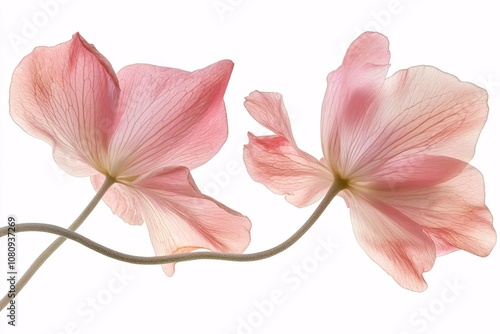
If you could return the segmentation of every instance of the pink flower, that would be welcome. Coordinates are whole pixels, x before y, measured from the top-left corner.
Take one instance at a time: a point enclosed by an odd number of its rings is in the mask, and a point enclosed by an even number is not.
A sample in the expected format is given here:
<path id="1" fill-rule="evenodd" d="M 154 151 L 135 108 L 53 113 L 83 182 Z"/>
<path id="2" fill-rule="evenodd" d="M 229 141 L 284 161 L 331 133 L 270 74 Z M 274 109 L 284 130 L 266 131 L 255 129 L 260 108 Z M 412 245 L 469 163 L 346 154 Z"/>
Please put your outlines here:
<path id="1" fill-rule="evenodd" d="M 203 164 L 216 154 L 227 138 L 227 122 L 223 98 L 233 66 L 232 61 L 224 60 L 194 72 L 143 64 L 127 65 L 116 74 L 108 61 L 77 33 L 72 40 L 53 47 L 39 47 L 23 59 L 14 72 L 10 92 L 10 108 L 13 119 L 28 133 L 49 143 L 53 148 L 54 158 L 61 168 L 74 176 L 91 176 L 94 187 L 99 188 L 107 174 L 117 181 L 104 196 L 104 200 L 114 212 L 130 224 L 138 225 L 146 222 L 155 252 L 159 255 L 188 252 L 200 248 L 224 252 L 243 252 L 249 243 L 250 222 L 247 218 L 200 192 L 190 175 L 190 170 Z M 162 269 L 170 276 L 174 271 L 174 264 L 165 264 Z"/>
<path id="2" fill-rule="evenodd" d="M 289 202 L 300 207 L 313 203 L 325 194 L 335 178 L 343 179 L 348 186 L 340 193 L 350 207 L 355 236 L 365 252 L 402 286 L 410 290 L 423 291 L 427 285 L 421 273 L 432 269 L 436 256 L 460 249 L 482 256 L 488 256 L 496 241 L 496 234 L 492 224 L 492 217 L 484 202 L 484 187 L 481 173 L 467 163 L 472 158 L 478 136 L 486 120 L 488 109 L 486 91 L 472 84 L 461 82 L 456 77 L 429 66 L 418 66 L 399 71 L 386 79 L 390 54 L 386 37 L 377 33 L 363 33 L 349 48 L 341 66 L 329 74 L 327 89 L 322 108 L 321 125 L 321 137 L 324 159 L 319 161 L 298 148 L 292 134 L 288 117 L 280 94 L 254 92 L 246 99 L 245 106 L 253 117 L 277 135 L 260 137 L 249 134 L 249 143 L 244 150 L 245 162 L 250 175 L 276 193 L 285 195 Z"/>

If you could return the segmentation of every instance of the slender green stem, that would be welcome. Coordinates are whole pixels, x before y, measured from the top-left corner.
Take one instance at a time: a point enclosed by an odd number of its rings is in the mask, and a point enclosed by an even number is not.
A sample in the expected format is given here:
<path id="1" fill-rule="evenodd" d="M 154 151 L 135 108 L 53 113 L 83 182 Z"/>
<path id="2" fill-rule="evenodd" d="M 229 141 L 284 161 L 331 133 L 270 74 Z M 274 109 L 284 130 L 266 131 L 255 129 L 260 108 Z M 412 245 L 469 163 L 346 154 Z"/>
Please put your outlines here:
<path id="1" fill-rule="evenodd" d="M 41 253 L 38 257 L 28 269 L 24 275 L 20 278 L 15 287 L 15 294 L 18 295 L 23 288 L 36 272 L 48 258 L 66 239 L 65 237 L 59 237 Z M 71 225 L 68 229 L 70 231 L 74 231 L 83 223 L 99 202 L 108 189 L 112 186 L 115 181 L 114 178 L 107 176 L 101 187 L 94 197 L 83 211 Z M 0 310 L 4 309 L 13 297 L 11 298 L 6 294 L 0 301 Z M 16 226 L 16 234 L 18 231 L 17 224 Z"/>
<path id="2" fill-rule="evenodd" d="M 287 249 L 302 237 L 317 220 L 321 215 L 334 197 L 347 185 L 340 179 L 333 184 L 319 205 L 306 222 L 290 237 L 280 244 L 267 250 L 255 253 L 245 254 L 238 254 L 214 252 L 197 252 L 162 256 L 150 257 L 136 256 L 123 253 L 110 249 L 95 242 L 75 232 L 53 225 L 48 224 L 30 223 L 20 224 L 16 225 L 16 232 L 36 231 L 57 234 L 73 240 L 91 249 L 104 255 L 124 262 L 147 265 L 154 265 L 175 262 L 180 262 L 203 259 L 208 259 L 244 262 L 255 261 L 271 257 Z M 7 228 L 2 228 L 0 231 L 0 237 L 6 234 Z"/>

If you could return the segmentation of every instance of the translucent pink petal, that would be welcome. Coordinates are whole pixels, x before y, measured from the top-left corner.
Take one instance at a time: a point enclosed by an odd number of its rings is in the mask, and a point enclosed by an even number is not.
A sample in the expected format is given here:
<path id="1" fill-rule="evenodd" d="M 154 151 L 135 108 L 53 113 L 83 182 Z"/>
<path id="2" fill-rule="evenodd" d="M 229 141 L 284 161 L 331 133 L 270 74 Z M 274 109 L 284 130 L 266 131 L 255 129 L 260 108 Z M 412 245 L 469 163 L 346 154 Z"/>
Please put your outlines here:
<path id="1" fill-rule="evenodd" d="M 103 172 L 107 157 L 107 146 L 120 118 L 115 109 L 120 93 L 116 76 L 110 64 L 95 48 L 76 33 L 71 40 L 53 47 L 38 47 L 23 59 L 14 72 L 10 90 L 10 110 L 12 118 L 28 133 L 47 142 L 52 146 L 55 160 L 64 170 L 74 175 L 82 176 L 94 174 L 96 170 Z"/>
<path id="2" fill-rule="evenodd" d="M 272 131 L 276 134 L 282 136 L 294 145 L 296 145 L 293 136 L 288 115 L 281 94 L 277 93 L 253 91 L 245 100 L 244 105 L 253 118 L 257 120 L 262 125 Z"/>
<path id="3" fill-rule="evenodd" d="M 431 269 L 435 261 L 436 251 L 433 241 L 411 218 L 392 207 L 384 204 L 373 199 L 369 199 L 359 194 L 346 191 L 345 196 L 349 198 L 354 233 L 359 243 L 366 253 L 403 287 L 415 291 L 422 291 L 428 288 L 422 274 Z"/>
<path id="4" fill-rule="evenodd" d="M 422 187 L 406 188 L 393 192 L 385 192 L 375 195 L 389 205 L 393 206 L 406 215 L 413 218 L 434 241 L 439 255 L 445 254 L 453 250 L 462 249 L 480 256 L 488 256 L 496 242 L 496 233 L 492 224 L 492 216 L 485 204 L 484 199 L 485 195 L 483 178 L 479 171 L 470 165 L 466 165 L 458 175 L 442 183 L 431 187 Z"/>
<path id="5" fill-rule="evenodd" d="M 244 147 L 244 159 L 248 172 L 254 180 L 263 184 L 276 194 L 284 194 L 287 201 L 299 207 L 306 206 L 317 201 L 325 194 L 332 183 L 333 176 L 323 163 L 320 163 L 317 159 L 298 148 L 293 137 L 287 112 L 281 94 L 255 91 L 246 98 L 244 105 L 251 115 L 261 124 L 278 135 L 272 136 L 257 137 L 249 132 L 249 144 Z"/>
<path id="6" fill-rule="evenodd" d="M 283 136 L 273 136 L 257 137 L 250 133 L 249 136 L 249 144 L 245 145 L 244 152 L 244 161 L 247 169 L 250 175 L 254 180 L 263 184 L 272 191 L 278 194 L 284 194 L 287 201 L 299 207 L 306 206 L 315 202 L 325 195 L 333 181 L 333 176 L 329 170 L 315 158 L 300 150 Z"/>
<path id="7" fill-rule="evenodd" d="M 398 156 L 384 164 L 380 169 L 375 171 L 369 178 L 371 182 L 359 182 L 366 188 L 372 190 L 396 192 L 428 188 L 445 182 L 459 175 L 468 165 L 466 162 L 456 159 L 444 156 L 438 156 L 423 154 L 412 156 Z M 351 181 L 351 186 L 356 187 L 357 181 Z"/>
<path id="8" fill-rule="evenodd" d="M 233 66 L 232 61 L 224 60 L 200 70 L 192 72 L 143 64 L 127 66 L 118 72 L 122 93 L 119 109 L 124 114 L 123 119 L 116 131 L 110 147 L 110 175 L 131 179 L 154 169 L 174 165 L 180 165 L 194 168 L 206 162 L 216 154 L 227 138 L 227 121 L 223 97 Z"/>
<path id="9" fill-rule="evenodd" d="M 112 212 L 120 217 L 126 222 L 132 225 L 140 225 L 144 222 L 142 214 L 139 207 L 139 203 L 141 199 L 138 195 L 136 191 L 131 191 L 130 186 L 119 183 L 115 183 L 111 187 L 105 194 L 103 198 L 104 202 L 111 208 Z M 92 184 L 97 192 L 102 185 L 105 179 L 105 176 L 101 174 L 96 174 L 91 177 Z"/>
<path id="10" fill-rule="evenodd" d="M 139 204 L 147 225 L 156 255 L 164 255 L 188 252 L 200 248 L 221 252 L 242 253 L 250 243 L 250 221 L 246 217 L 211 198 L 200 193 L 187 168 L 179 167 L 177 168 L 166 168 L 158 173 L 147 177 L 137 182 L 134 188 L 138 190 L 142 199 Z M 167 264 L 162 266 L 167 275 L 172 275 L 174 271 L 174 264 Z"/>
<path id="11" fill-rule="evenodd" d="M 400 71 L 387 79 L 380 94 L 379 102 L 370 113 L 374 115 L 370 128 L 366 129 L 355 146 L 351 146 L 350 168 L 354 177 L 368 177 L 392 159 L 405 159 L 421 154 L 447 156 L 468 162 L 473 156 L 478 136 L 486 120 L 488 111 L 486 91 L 472 84 L 459 81 L 456 77 L 429 66 L 420 66 Z"/>
<path id="12" fill-rule="evenodd" d="M 488 114 L 487 95 L 483 89 L 429 66 L 420 66 L 401 71 L 386 79 L 389 62 L 388 40 L 382 35 L 368 32 L 361 35 L 350 47 L 341 66 L 329 74 L 327 91 L 323 102 L 321 123 L 322 141 L 326 167 L 298 149 L 293 138 L 283 101 L 280 94 L 253 92 L 244 104 L 254 118 L 278 135 L 263 137 L 250 136 L 250 143 L 245 147 L 244 158 L 250 175 L 276 193 L 285 194 L 289 201 L 300 206 L 306 205 L 323 195 L 334 177 L 339 176 L 347 181 L 349 187 L 340 194 L 351 209 L 354 232 L 360 244 L 370 257 L 392 276 L 403 287 L 416 291 L 426 290 L 427 285 L 422 274 L 432 268 L 436 257 L 459 248 L 481 256 L 488 256 L 496 242 L 496 233 L 492 225 L 492 217 L 484 202 L 484 185 L 480 173 L 468 164 L 473 155 L 477 139 Z"/>
<path id="13" fill-rule="evenodd" d="M 370 123 L 372 115 L 367 111 L 377 99 L 387 74 L 389 66 L 390 53 L 388 47 L 388 41 L 386 37 L 378 33 L 372 32 L 365 32 L 356 39 L 350 46 L 340 67 L 329 74 L 327 80 L 328 84 L 322 107 L 321 122 L 321 133 L 324 157 L 331 168 L 337 171 L 344 171 L 350 162 L 352 147 L 361 144 L 356 136 L 363 132 L 363 128 Z"/>

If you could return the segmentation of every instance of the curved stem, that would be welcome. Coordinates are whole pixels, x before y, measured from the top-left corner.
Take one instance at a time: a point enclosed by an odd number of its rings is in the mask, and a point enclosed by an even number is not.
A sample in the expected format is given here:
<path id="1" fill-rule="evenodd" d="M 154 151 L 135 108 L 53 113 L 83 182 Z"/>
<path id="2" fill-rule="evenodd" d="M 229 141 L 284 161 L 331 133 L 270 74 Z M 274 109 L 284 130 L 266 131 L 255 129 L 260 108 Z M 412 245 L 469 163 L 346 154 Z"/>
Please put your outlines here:
<path id="1" fill-rule="evenodd" d="M 53 225 L 48 224 L 30 223 L 20 224 L 16 225 L 16 232 L 37 231 L 61 235 L 67 238 L 77 242 L 89 248 L 106 256 L 125 262 L 137 264 L 150 265 L 162 264 L 174 262 L 181 262 L 202 259 L 208 259 L 244 262 L 255 261 L 267 258 L 275 255 L 287 249 L 302 237 L 317 220 L 321 215 L 334 197 L 347 186 L 341 179 L 333 184 L 319 205 L 306 222 L 290 237 L 280 244 L 267 250 L 255 253 L 245 254 L 240 254 L 213 252 L 199 252 L 187 253 L 163 256 L 147 257 L 130 255 L 113 250 L 99 244 L 75 232 Z M 2 228 L 0 231 L 0 237 L 6 234 L 7 228 Z"/>
<path id="2" fill-rule="evenodd" d="M 28 269 L 24 275 L 20 278 L 15 287 L 15 295 L 17 296 L 23 288 L 36 272 L 48 258 L 66 239 L 65 237 L 59 237 L 42 252 Z M 74 231 L 83 223 L 99 202 L 108 189 L 112 186 L 115 181 L 114 178 L 107 176 L 101 187 L 94 197 L 87 206 L 77 218 L 70 226 L 67 230 Z M 6 307 L 6 306 L 14 296 L 10 298 L 7 293 L 0 301 L 0 310 Z M 16 226 L 16 234 L 18 231 L 17 224 Z M 2 228 L 2 234 L 4 229 Z"/>

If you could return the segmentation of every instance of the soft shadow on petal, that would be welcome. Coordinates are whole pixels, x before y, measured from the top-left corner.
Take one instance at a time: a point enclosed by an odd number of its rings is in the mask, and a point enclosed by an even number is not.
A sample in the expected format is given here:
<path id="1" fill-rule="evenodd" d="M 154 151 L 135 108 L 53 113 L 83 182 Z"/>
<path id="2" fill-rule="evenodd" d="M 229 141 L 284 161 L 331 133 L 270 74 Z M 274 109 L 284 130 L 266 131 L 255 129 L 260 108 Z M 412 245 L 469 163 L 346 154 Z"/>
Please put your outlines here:
<path id="1" fill-rule="evenodd" d="M 120 217 L 126 222 L 132 225 L 139 225 L 143 224 L 144 220 L 138 205 L 140 198 L 135 190 L 131 190 L 130 186 L 119 183 L 115 183 L 105 194 L 103 197 L 103 201 L 111 208 L 112 212 Z M 91 177 L 92 184 L 97 192 L 100 189 L 105 179 L 105 176 L 101 174 L 96 174 Z"/>
<path id="2" fill-rule="evenodd" d="M 356 175 L 370 175 L 388 161 L 398 156 L 409 157 L 421 154 L 448 156 L 468 162 L 472 158 L 479 134 L 484 125 L 488 114 L 487 95 L 486 91 L 470 83 L 462 82 L 454 76 L 430 66 L 418 66 L 396 72 L 393 76 L 387 79 L 381 92 L 379 103 L 373 113 L 375 117 L 363 140 L 358 143 L 359 157 L 352 168 L 356 171 Z"/>
<path id="3" fill-rule="evenodd" d="M 352 158 L 357 152 L 356 146 L 361 144 L 358 137 L 364 134 L 364 128 L 369 125 L 373 116 L 369 111 L 370 106 L 375 103 L 388 71 L 390 55 L 388 39 L 383 35 L 373 32 L 366 32 L 357 38 L 350 46 L 340 67 L 329 74 L 327 80 L 328 84 L 322 107 L 321 122 L 321 133 L 323 152 L 326 161 L 334 170 L 341 171 L 347 170 Z"/>
<path id="4" fill-rule="evenodd" d="M 345 191 L 345 196 L 349 198 L 354 233 L 360 245 L 366 253 L 403 287 L 413 291 L 422 291 L 428 288 L 422 274 L 430 270 L 435 262 L 436 254 L 435 245 L 429 236 L 409 217 L 392 207 L 376 201 L 376 199 L 368 199 L 359 194 Z"/>
<path id="5" fill-rule="evenodd" d="M 207 196 L 200 193 L 191 176 L 188 169 L 183 167 L 166 168 L 135 182 L 133 190 L 137 190 L 139 208 L 146 222 L 151 239 L 156 255 L 165 255 L 189 252 L 196 249 L 205 249 L 222 252 L 241 253 L 245 250 L 250 241 L 250 230 L 251 224 L 248 218 Z M 174 264 L 164 264 L 163 269 L 167 275 L 172 275 L 174 271 Z"/>
<path id="6" fill-rule="evenodd" d="M 89 176 L 97 171 L 106 172 L 102 166 L 106 165 L 108 143 L 121 116 L 115 111 L 120 93 L 116 76 L 110 64 L 93 46 L 88 43 L 77 33 L 71 40 L 53 47 L 38 47 L 23 59 L 14 72 L 10 90 L 10 112 L 13 119 L 28 133 L 47 142 L 52 146 L 55 160 L 68 173 L 79 176 Z"/>
<path id="7" fill-rule="evenodd" d="M 248 172 L 255 181 L 261 183 L 277 194 L 284 194 L 287 201 L 299 207 L 303 207 L 311 204 L 317 201 L 324 196 L 333 182 L 333 176 L 326 167 L 313 157 L 299 149 L 285 138 L 281 136 L 271 136 L 257 137 L 249 132 L 249 144 L 245 145 L 244 152 L 244 161 Z"/>
<path id="8" fill-rule="evenodd" d="M 191 72 L 143 64 L 131 65 L 120 70 L 118 75 L 122 89 L 122 95 L 119 109 L 123 114 L 124 121 L 119 124 L 110 147 L 110 174 L 126 178 L 132 178 L 162 167 L 177 165 L 186 166 L 191 169 L 202 165 L 215 155 L 227 138 L 227 125 L 226 112 L 223 98 L 233 66 L 232 61 L 224 60 L 197 71 Z"/>
<path id="9" fill-rule="evenodd" d="M 413 219 L 417 223 L 429 234 L 436 244 L 438 255 L 443 255 L 457 249 L 462 249 L 474 254 L 481 256 L 489 255 L 496 242 L 496 234 L 492 222 L 493 218 L 485 203 L 484 181 L 482 176 L 478 170 L 468 164 L 459 175 L 453 178 L 435 186 L 427 188 L 418 187 L 397 192 L 383 192 L 378 195 L 384 202 L 395 207 L 400 211 Z"/>

